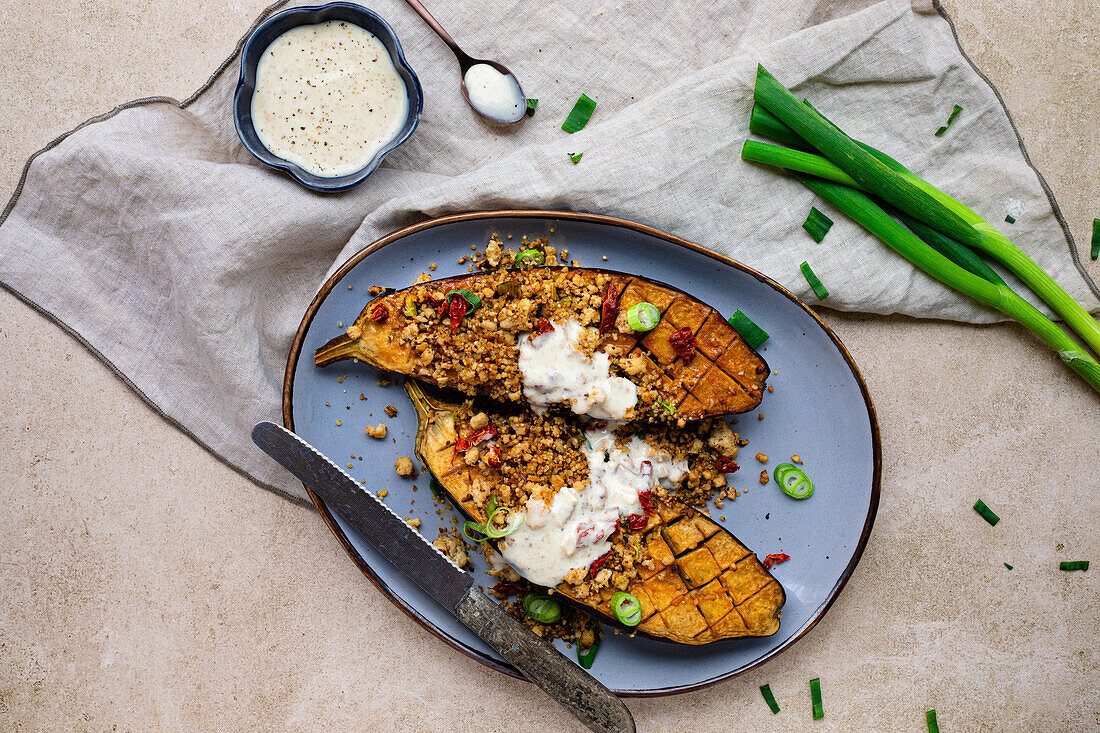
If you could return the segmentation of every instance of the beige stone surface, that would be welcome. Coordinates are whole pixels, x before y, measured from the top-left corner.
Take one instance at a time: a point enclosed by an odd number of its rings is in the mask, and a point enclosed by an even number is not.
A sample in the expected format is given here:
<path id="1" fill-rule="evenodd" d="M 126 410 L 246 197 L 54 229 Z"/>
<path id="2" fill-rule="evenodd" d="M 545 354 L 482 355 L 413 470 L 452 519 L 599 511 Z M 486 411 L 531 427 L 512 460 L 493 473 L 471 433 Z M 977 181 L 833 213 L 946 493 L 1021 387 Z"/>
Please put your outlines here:
<path id="1" fill-rule="evenodd" d="M 386 601 L 354 568 L 316 514 L 254 487 L 165 423 L 73 339 L 6 293 L 0 293 L 0 665 L 0 730 L 309 729 L 525 731 L 574 730 L 579 727 L 531 687 L 486 670 L 433 638 Z M 1097 567 L 1087 573 L 1058 573 L 1059 559 L 1098 558 L 1100 400 L 1022 330 L 826 313 L 862 368 L 878 407 L 885 459 L 880 514 L 862 564 L 826 620 L 787 653 L 741 678 L 681 697 L 629 701 L 642 730 L 924 730 L 923 711 L 935 706 L 944 730 L 1078 731 L 1100 727 Z M 0 182 L 6 198 L 26 157 L 52 136 L 123 100 L 156 93 L 184 97 L 219 63 L 264 4 L 262 0 L 20 3 L 0 1 Z M 1092 216 L 1100 215 L 1100 5 L 1092 0 L 950 0 L 964 47 L 1004 93 L 1034 159 L 1053 187 L 1079 241 L 1088 241 Z M 821 676 L 827 718 L 810 721 L 807 680 Z M 968 508 L 979 494 L 995 505 L 1004 521 L 990 529 Z M 769 682 L 784 710 L 773 718 L 756 689 Z"/>

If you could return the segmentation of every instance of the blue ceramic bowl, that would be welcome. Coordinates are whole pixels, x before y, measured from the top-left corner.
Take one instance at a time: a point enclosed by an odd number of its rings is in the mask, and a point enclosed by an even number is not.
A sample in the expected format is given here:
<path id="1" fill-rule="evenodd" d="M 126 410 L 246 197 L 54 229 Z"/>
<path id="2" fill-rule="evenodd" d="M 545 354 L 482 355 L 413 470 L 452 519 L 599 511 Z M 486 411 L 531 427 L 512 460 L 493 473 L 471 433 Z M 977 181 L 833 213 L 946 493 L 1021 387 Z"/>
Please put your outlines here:
<path id="1" fill-rule="evenodd" d="M 325 5 L 293 8 L 276 13 L 258 26 L 245 41 L 241 55 L 241 71 L 234 98 L 234 119 L 237 132 L 245 148 L 264 164 L 285 172 L 306 188 L 323 192 L 333 192 L 346 190 L 362 182 L 377 168 L 386 155 L 406 141 L 417 127 L 423 104 L 423 93 L 419 80 L 405 59 L 399 40 L 390 25 L 374 12 L 360 5 L 344 2 L 334 2 Z M 406 87 L 408 98 L 408 113 L 405 123 L 395 138 L 378 152 L 370 162 L 355 172 L 337 177 L 318 176 L 273 154 L 260 140 L 252 122 L 251 108 L 259 59 L 272 41 L 285 32 L 300 25 L 309 25 L 334 20 L 352 23 L 375 35 L 387 49 Z"/>

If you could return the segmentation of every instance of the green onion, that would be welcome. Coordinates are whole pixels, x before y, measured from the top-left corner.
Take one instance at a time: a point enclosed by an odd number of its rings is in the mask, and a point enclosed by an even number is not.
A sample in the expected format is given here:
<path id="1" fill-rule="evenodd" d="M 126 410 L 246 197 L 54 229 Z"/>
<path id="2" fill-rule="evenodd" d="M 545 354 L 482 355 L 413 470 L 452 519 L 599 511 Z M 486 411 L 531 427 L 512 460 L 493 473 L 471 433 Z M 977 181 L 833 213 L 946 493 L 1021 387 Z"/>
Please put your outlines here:
<path id="1" fill-rule="evenodd" d="M 463 526 L 463 535 L 468 539 L 475 543 L 479 543 L 487 541 L 488 537 L 484 533 L 484 526 L 480 523 L 471 520 L 465 522 Z M 476 533 L 476 536 L 470 532 Z"/>
<path id="2" fill-rule="evenodd" d="M 530 266 L 542 266 L 545 262 L 545 255 L 542 251 L 535 249 L 527 249 L 518 253 L 514 261 L 514 267 L 518 268 Z"/>
<path id="3" fill-rule="evenodd" d="M 407 318 L 414 318 L 418 313 L 418 308 L 413 295 L 412 294 L 408 294 L 405 299 L 402 311 L 403 315 Z"/>
<path id="4" fill-rule="evenodd" d="M 663 399 L 657 399 L 656 403 L 670 414 L 675 414 L 675 407 L 665 400 Z"/>
<path id="5" fill-rule="evenodd" d="M 1094 218 L 1093 223 L 1093 228 L 1090 257 L 1094 261 L 1100 258 L 1100 218 Z"/>
<path id="6" fill-rule="evenodd" d="M 1089 561 L 1062 561 L 1059 565 L 1059 569 L 1065 571 L 1087 571 L 1089 567 Z"/>
<path id="7" fill-rule="evenodd" d="M 820 211 L 815 207 L 811 207 L 808 217 L 802 226 L 818 244 L 821 242 L 834 223 L 831 219 Z"/>
<path id="8" fill-rule="evenodd" d="M 999 521 L 999 516 L 987 507 L 981 499 L 978 499 L 973 507 L 975 511 L 985 519 L 991 526 L 995 526 Z"/>
<path id="9" fill-rule="evenodd" d="M 1005 218 L 1005 222 L 1010 224 L 1014 224 L 1016 222 L 1016 218 L 1010 214 L 1007 214 Z"/>
<path id="10" fill-rule="evenodd" d="M 965 245 L 985 252 L 1006 266 L 1059 315 L 1095 352 L 1100 353 L 1100 324 L 1031 259 L 972 210 L 915 175 L 900 163 L 881 152 L 850 138 L 815 110 L 800 102 L 762 67 L 758 67 L 755 100 L 794 133 L 806 141 L 858 182 L 860 188 L 875 195 Z M 1075 346 L 1070 354 L 1059 354 L 1065 362 L 1080 373 L 1093 369 L 1082 357 L 1089 358 Z"/>
<path id="11" fill-rule="evenodd" d="M 905 213 L 894 210 L 894 215 L 922 240 L 956 264 L 990 282 L 1008 287 L 1004 280 L 978 255 L 971 249 L 944 235 Z"/>
<path id="12" fill-rule="evenodd" d="M 577 632 L 577 659 L 581 666 L 586 669 L 591 669 L 595 656 L 600 644 L 600 637 L 598 629 L 595 629 L 595 638 L 592 644 L 582 652 L 582 648 L 580 642 L 582 627 L 580 620 L 580 616 L 578 616 L 575 628 Z"/>
<path id="13" fill-rule="evenodd" d="M 443 497 L 444 495 L 443 489 L 434 476 L 430 479 L 429 486 L 430 490 L 432 494 L 438 497 Z"/>
<path id="14" fill-rule="evenodd" d="M 630 307 L 627 312 L 628 325 L 635 331 L 640 332 L 649 331 L 655 328 L 660 318 L 660 311 L 653 304 L 646 302 L 640 302 Z"/>
<path id="15" fill-rule="evenodd" d="M 589 120 L 596 106 L 596 102 L 586 95 L 582 93 L 562 125 L 561 129 L 569 133 L 575 133 L 583 129 Z"/>
<path id="16" fill-rule="evenodd" d="M 776 140 L 794 148 L 804 149 L 809 147 L 806 142 L 785 124 L 759 104 L 754 102 L 750 115 L 749 129 L 752 133 Z"/>
<path id="17" fill-rule="evenodd" d="M 581 437 L 582 437 L 588 450 L 592 450 L 593 447 L 586 433 L 581 433 Z"/>
<path id="18" fill-rule="evenodd" d="M 579 163 L 582 158 L 584 154 L 583 152 L 579 153 L 569 153 L 568 156 L 574 165 Z"/>
<path id="19" fill-rule="evenodd" d="M 926 721 L 928 733 L 939 733 L 939 728 L 935 708 L 926 712 Z"/>
<path id="20" fill-rule="evenodd" d="M 759 688 L 762 695 L 765 701 L 771 710 L 773 714 L 777 714 L 780 710 L 780 708 L 776 701 L 768 683 Z"/>
<path id="21" fill-rule="evenodd" d="M 940 136 L 945 133 L 962 110 L 962 107 L 958 105 L 954 105 L 953 109 L 944 125 L 937 129 L 934 136 Z"/>
<path id="22" fill-rule="evenodd" d="M 482 304 L 481 298 L 469 290 L 465 289 L 457 289 L 446 293 L 447 302 L 450 302 L 454 296 L 462 297 L 468 304 L 467 315 L 477 310 Z"/>
<path id="23" fill-rule="evenodd" d="M 628 626 L 637 626 L 641 620 L 641 605 L 639 599 L 635 595 L 620 591 L 613 595 L 610 603 L 611 609 L 616 619 L 621 623 Z"/>
<path id="24" fill-rule="evenodd" d="M 803 469 L 788 463 L 781 463 L 774 469 L 773 474 L 775 481 L 786 494 L 795 499 L 807 499 L 814 493 L 814 485 Z"/>
<path id="25" fill-rule="evenodd" d="M 1013 570 L 1013 566 L 1010 564 L 1006 562 L 1003 563 L 1006 568 L 1010 570 Z"/>
<path id="26" fill-rule="evenodd" d="M 892 218 L 864 194 L 851 188 L 810 176 L 796 174 L 795 178 L 846 214 L 920 269 L 941 282 L 1008 315 L 1029 329 L 1058 353 L 1063 362 L 1076 371 L 1096 390 L 1100 392 L 1100 365 L 1060 328 L 1029 303 L 1005 286 L 994 284 L 954 264 Z"/>
<path id="27" fill-rule="evenodd" d="M 824 718 L 824 713 L 819 678 L 815 678 L 810 681 L 810 685 L 812 705 L 812 716 L 815 721 Z"/>
<path id="28" fill-rule="evenodd" d="M 560 602 L 543 593 L 531 591 L 527 593 L 522 600 L 522 606 L 526 614 L 531 618 L 541 623 L 548 624 L 554 623 L 560 619 L 562 614 L 562 607 Z"/>
<path id="29" fill-rule="evenodd" d="M 827 290 L 811 268 L 807 261 L 805 261 L 799 266 L 808 283 L 819 300 L 823 300 L 827 298 L 829 294 Z"/>
<path id="30" fill-rule="evenodd" d="M 734 315 L 729 318 L 728 322 L 741 336 L 750 349 L 756 350 L 769 339 L 769 334 L 761 328 L 746 315 L 741 310 L 737 310 Z"/>
<path id="31" fill-rule="evenodd" d="M 492 539 L 498 539 L 509 536 L 514 533 L 522 526 L 525 521 L 525 515 L 513 512 L 511 509 L 503 507 L 497 508 L 493 507 L 493 512 L 489 515 L 484 527 L 483 534 Z M 498 513 L 503 516 L 506 524 L 503 528 L 498 528 L 493 520 Z"/>
<path id="32" fill-rule="evenodd" d="M 535 113 L 536 107 L 539 100 L 536 98 L 528 98 L 526 101 L 526 108 L 525 113 L 527 117 L 533 117 Z"/>

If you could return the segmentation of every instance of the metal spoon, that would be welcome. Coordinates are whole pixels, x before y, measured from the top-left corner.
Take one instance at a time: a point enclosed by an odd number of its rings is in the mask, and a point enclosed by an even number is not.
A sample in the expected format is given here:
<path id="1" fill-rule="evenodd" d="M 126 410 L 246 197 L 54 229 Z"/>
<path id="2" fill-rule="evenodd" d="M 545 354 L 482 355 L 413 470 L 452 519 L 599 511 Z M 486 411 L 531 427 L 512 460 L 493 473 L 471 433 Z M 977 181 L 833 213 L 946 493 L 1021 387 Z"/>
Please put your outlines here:
<path id="1" fill-rule="evenodd" d="M 453 52 L 458 60 L 462 77 L 461 87 L 463 96 L 474 110 L 489 121 L 500 124 L 512 124 L 523 120 L 526 112 L 526 99 L 518 79 L 503 65 L 495 61 L 484 59 L 475 59 L 463 51 L 450 35 L 429 12 L 419 0 L 405 0 L 414 9 Z M 475 99 L 471 99 L 467 83 L 467 75 L 470 69 L 480 65 L 487 65 L 514 84 L 515 97 L 512 103 L 494 109 L 486 104 L 479 93 L 475 91 Z M 507 82 L 497 79 L 502 86 Z"/>

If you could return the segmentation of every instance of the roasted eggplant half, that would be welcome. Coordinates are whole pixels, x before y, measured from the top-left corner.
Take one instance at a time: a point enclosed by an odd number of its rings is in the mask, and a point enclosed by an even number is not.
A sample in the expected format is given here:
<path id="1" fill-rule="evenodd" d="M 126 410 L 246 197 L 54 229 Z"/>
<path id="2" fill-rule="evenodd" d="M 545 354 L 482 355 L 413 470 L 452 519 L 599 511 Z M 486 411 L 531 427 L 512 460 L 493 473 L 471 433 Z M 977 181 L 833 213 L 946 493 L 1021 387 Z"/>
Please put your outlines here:
<path id="1" fill-rule="evenodd" d="M 612 433 L 598 423 L 582 423 L 569 415 L 487 412 L 475 402 L 454 402 L 432 394 L 410 379 L 405 385 L 417 413 L 416 453 L 454 503 L 485 535 L 505 535 L 488 539 L 524 579 L 548 587 L 575 606 L 607 623 L 673 642 L 696 645 L 737 637 L 768 636 L 777 632 L 785 596 L 782 587 L 750 550 L 717 523 L 677 498 L 680 490 L 697 498 L 705 491 L 725 488 L 725 472 L 735 470 L 736 435 L 720 420 L 693 430 L 674 429 L 669 426 L 635 424 Z M 617 621 L 610 606 L 616 591 L 635 595 L 641 607 L 640 622 L 629 628 Z"/>
<path id="2" fill-rule="evenodd" d="M 435 385 L 504 402 L 567 410 L 595 418 L 678 423 L 754 409 L 760 402 L 770 369 L 717 311 L 675 288 L 623 273 L 572 267 L 536 267 L 522 270 L 506 269 L 421 283 L 373 298 L 343 335 L 333 339 L 314 353 L 317 367 L 352 358 Z"/>

